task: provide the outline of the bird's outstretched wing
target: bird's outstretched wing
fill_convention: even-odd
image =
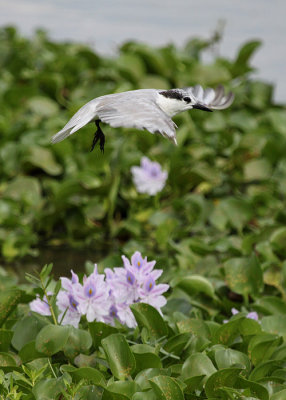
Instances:
[[[63,129],[53,136],[52,143],[60,142],[77,131],[88,123],[96,119],[108,124],[113,127],[118,127],[135,128],[141,130],[147,130],[152,133],[159,133],[172,141],[176,144],[176,135],[175,131],[176,125],[168,115],[163,112],[158,106],[155,101],[157,91],[152,89],[145,89],[106,95],[92,100],[83,106],[68,122]]]
[[[187,87],[183,89],[187,92],[191,94],[199,103],[206,106],[211,109],[217,110],[221,110],[226,108],[230,106],[234,99],[234,94],[231,92],[225,94],[224,88],[221,84],[215,89],[209,88],[203,89],[201,85],[197,85],[193,87]]]
[[[168,115],[163,112],[158,106],[155,101],[155,91],[147,89],[143,96],[143,90],[139,91],[134,91],[111,95],[102,98],[98,105],[97,112],[98,118],[103,122],[108,124],[113,127],[135,128],[141,130],[147,130],[152,133],[159,133],[176,143],[176,135],[175,131],[176,125]]]
[[[94,119],[96,118],[96,104],[95,102],[97,99],[89,102],[79,109],[67,123],[63,128],[52,137],[52,143],[54,144],[59,142],[63,140],[77,131],[81,128],[86,125]]]

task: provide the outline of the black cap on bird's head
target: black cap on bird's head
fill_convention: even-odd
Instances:
[[[210,112],[214,111],[212,110],[203,104],[199,102],[196,101],[196,99],[183,89],[172,89],[168,90],[162,91],[159,93],[165,97],[165,98],[174,99],[181,101],[187,105],[189,105],[189,108],[197,109]]]

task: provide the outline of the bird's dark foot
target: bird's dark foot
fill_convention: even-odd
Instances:
[[[97,131],[95,132],[92,144],[90,151],[90,152],[93,151],[93,150],[99,140],[99,144],[101,152],[104,153],[105,137],[105,136],[99,125],[100,121],[101,120],[96,120],[95,123],[97,127]]]

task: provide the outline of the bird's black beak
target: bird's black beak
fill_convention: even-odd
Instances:
[[[209,108],[199,103],[196,104],[192,106],[194,107],[192,108],[202,110],[204,111],[210,112],[214,111]]]

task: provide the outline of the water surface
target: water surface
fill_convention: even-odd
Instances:
[[[226,21],[224,37],[219,49],[221,55],[233,57],[242,43],[250,39],[262,39],[264,44],[255,56],[252,64],[259,69],[258,76],[276,84],[275,99],[282,102],[286,102],[286,82],[285,78],[286,50],[285,42],[286,34],[285,18],[286,14],[286,0],[242,0],[238,1],[220,0],[146,0],[142,1],[130,0],[109,0],[105,1],[87,0],[12,0],[1,0],[0,9],[0,25],[13,24],[17,25],[23,34],[30,35],[37,27],[46,28],[53,39],[78,41],[90,44],[99,52],[107,54],[115,53],[117,46],[124,41],[131,39],[139,40],[155,45],[162,45],[172,42],[178,45],[183,45],[189,37],[197,36],[208,38],[215,29],[219,20]]]

